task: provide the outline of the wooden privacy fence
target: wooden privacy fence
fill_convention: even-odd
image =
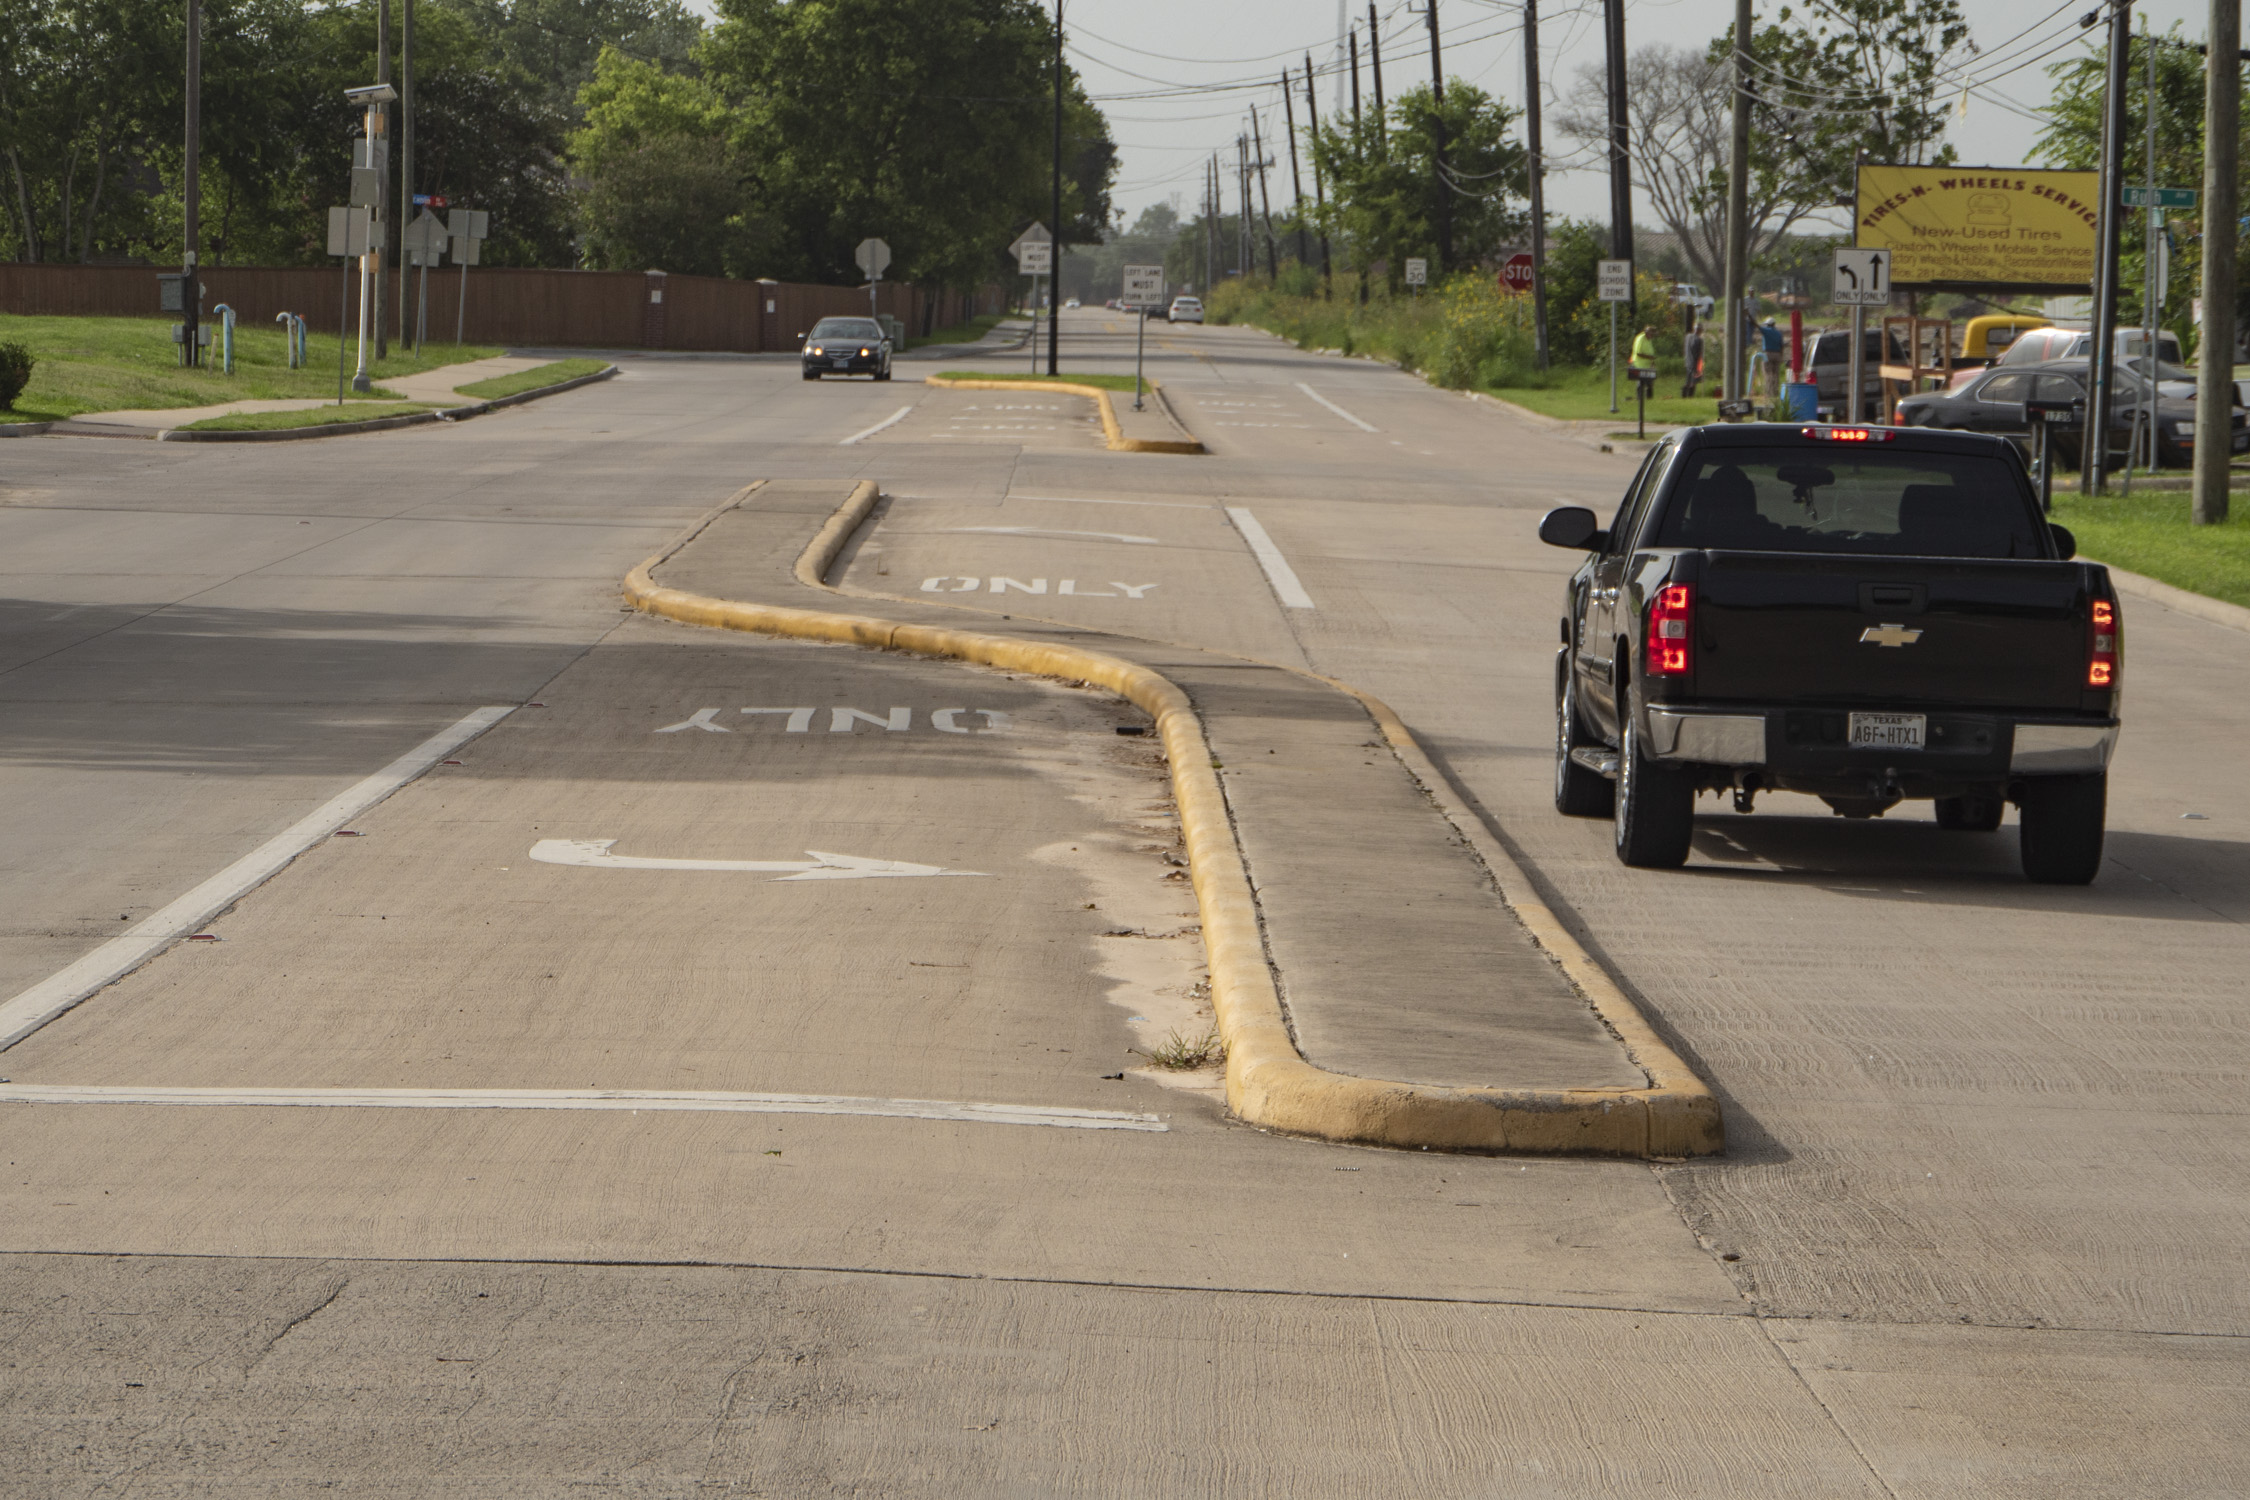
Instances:
[[[797,339],[821,316],[868,313],[868,289],[649,273],[477,267],[467,270],[464,338],[472,344],[752,352],[794,351]],[[206,267],[202,271],[206,320],[222,302],[235,310],[238,326],[270,325],[283,310],[305,317],[313,331],[335,330],[345,318],[357,330],[358,274],[335,267]],[[158,267],[0,263],[0,314],[158,316]],[[899,317],[913,336],[1001,307],[997,288],[965,293],[887,282],[878,289],[877,310]],[[434,343],[452,341],[462,294],[462,270],[448,266],[429,272],[427,338]],[[396,333],[395,273],[385,273],[385,316]]]

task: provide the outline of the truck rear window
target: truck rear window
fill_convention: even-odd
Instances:
[[[2031,499],[2019,475],[2000,458],[1911,452],[1835,452],[1745,447],[1703,450],[1687,456],[1675,477],[1652,545],[1726,550],[2036,559],[2049,555],[2036,529]]]

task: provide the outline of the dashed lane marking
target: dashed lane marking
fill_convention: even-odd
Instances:
[[[1234,521],[1269,580],[1280,602],[1288,608],[1310,609],[1316,606],[1284,556],[1249,510],[1238,507],[1227,507],[1227,513]]]
[[[1296,387],[1315,402],[1363,431],[1375,434],[1379,429],[1358,417],[1317,392],[1308,384],[1299,382]]]
[[[839,441],[839,446],[854,445],[867,438],[883,431],[904,419],[914,408],[910,405],[899,409],[886,419],[845,438]]]

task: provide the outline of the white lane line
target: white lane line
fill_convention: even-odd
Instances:
[[[1131,544],[1160,545],[1159,539],[1139,535],[1078,530],[1021,526],[967,526],[936,529],[943,533],[976,533],[1005,535],[1060,537],[1084,537],[1109,540]]]
[[[1162,502],[1142,500],[1082,497],[1066,497],[1044,496],[1011,493],[1003,498],[1010,500],[1021,500],[1045,503],[1067,503],[1141,506],[1159,508],[1178,508],[1211,509],[1210,505],[1181,502]]]
[[[910,405],[899,409],[886,419],[841,440],[838,445],[843,446],[853,445],[892,426],[905,418],[914,408]]]
[[[1297,388],[1318,404],[1362,430],[1371,433],[1378,432],[1377,428],[1316,392],[1307,384],[1299,382]]]
[[[1157,1114],[989,1103],[815,1095],[649,1090],[569,1090],[223,1087],[160,1087],[80,1085],[0,1084],[0,1103],[171,1106],[265,1106],[420,1109],[509,1109],[724,1112],[866,1116],[1084,1129],[1168,1132],[1168,1127]]]
[[[184,937],[282,869],[300,853],[389,796],[513,711],[512,705],[481,708],[306,815],[296,823],[110,941],[0,1006],[0,1050],[5,1050]]]
[[[1228,507],[1227,511],[1263,569],[1281,603],[1287,608],[1314,609],[1314,603],[1289,564],[1255,517],[1247,508]]]

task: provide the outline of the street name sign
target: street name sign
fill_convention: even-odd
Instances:
[[[2198,204],[2199,190],[2187,188],[2157,188],[2128,186],[2123,189],[2123,202],[2125,206],[2137,208],[2184,209],[2194,208]]]

